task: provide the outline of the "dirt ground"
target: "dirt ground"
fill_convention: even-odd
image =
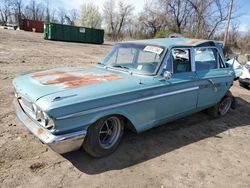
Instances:
[[[161,188],[170,187],[176,188],[185,187],[250,187],[250,90],[239,87],[237,80],[231,90],[238,100],[237,110],[231,110],[224,118],[214,119],[203,112],[181,119],[138,135],[131,132],[126,132],[121,144],[117,151],[108,157],[97,159],[90,157],[82,150],[60,155],[54,152],[28,132],[18,120],[12,109],[13,91],[11,80],[20,73],[62,66],[81,66],[90,63],[97,63],[104,54],[111,48],[111,44],[97,45],[49,41],[43,40],[42,34],[19,31],[6,30],[0,29],[0,187],[122,187],[157,187]]]

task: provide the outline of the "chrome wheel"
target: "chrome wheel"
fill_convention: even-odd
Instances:
[[[99,134],[99,142],[101,147],[105,149],[108,149],[115,145],[119,138],[121,133],[122,127],[120,120],[118,117],[113,116],[108,118],[103,122],[103,123],[100,129]]]
[[[225,98],[220,104],[219,107],[219,111],[222,116],[226,114],[229,110],[231,106],[232,102],[232,101],[231,97],[229,97]]]

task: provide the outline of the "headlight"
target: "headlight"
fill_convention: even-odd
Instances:
[[[38,108],[33,102],[32,106],[32,110],[36,116],[38,109]]]
[[[44,112],[41,112],[41,121],[42,125],[49,129],[53,128],[54,124],[52,119]]]
[[[36,120],[43,126],[48,129],[52,129],[54,127],[54,123],[53,121],[46,113],[39,109],[39,107],[33,103],[32,106],[33,109],[32,109]]]

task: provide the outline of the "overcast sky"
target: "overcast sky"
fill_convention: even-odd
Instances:
[[[249,30],[250,28],[250,0],[234,0],[237,5],[237,12],[240,16],[237,20],[237,21],[239,24],[239,29],[241,32],[245,32]],[[67,9],[71,9],[74,8],[78,9],[79,8],[81,4],[86,3],[92,2],[97,5],[102,12],[103,2],[104,4],[105,0],[51,0],[52,6],[57,7],[63,7]],[[133,4],[135,8],[135,13],[139,13],[142,9],[144,4],[147,0],[124,0],[124,2],[126,2],[130,4]],[[115,1],[118,3],[119,0]]]

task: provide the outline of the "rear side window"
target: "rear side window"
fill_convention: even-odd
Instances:
[[[216,48],[196,48],[195,51],[195,62],[196,70],[199,71],[204,70],[217,69],[218,67],[218,52]]]

